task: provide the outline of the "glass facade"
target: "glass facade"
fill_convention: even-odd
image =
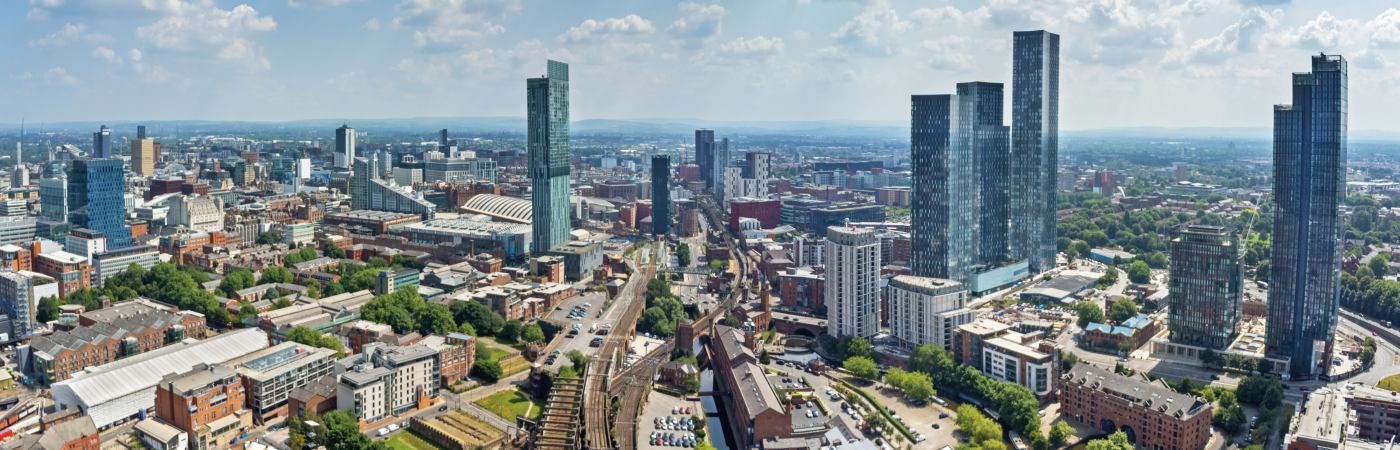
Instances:
[[[957,84],[957,95],[917,95],[912,97],[911,148],[913,191],[911,201],[912,237],[912,269],[920,276],[945,278],[967,283],[976,268],[1004,262],[1007,257],[1007,223],[1008,191],[1007,176],[1008,128],[1002,124],[1003,85],[999,83],[974,82]]]
[[[68,221],[75,226],[99,231],[106,236],[108,250],[121,249],[132,245],[132,237],[126,223],[126,213],[124,197],[125,187],[122,161],[111,159],[72,160],[68,169],[68,204],[69,210]]]
[[[1012,259],[1029,261],[1032,272],[1039,273],[1054,267],[1056,254],[1056,211],[1058,140],[1058,100],[1059,36],[1045,31],[1025,31],[1013,33],[1012,106],[1010,177],[1010,208],[1009,251]]]
[[[1237,333],[1240,318],[1243,271],[1241,248],[1230,233],[1221,227],[1193,225],[1184,230],[1171,244],[1171,262],[1168,299],[1168,320],[1171,342],[1220,350],[1226,349]]]
[[[527,128],[528,168],[532,184],[532,231],[533,250],[540,254],[570,241],[569,188],[570,166],[569,117],[569,77],[567,64],[549,60],[546,77],[527,79]]]
[[[713,169],[711,164],[715,143],[713,130],[705,129],[695,130],[695,157],[703,180],[707,190],[713,189],[715,184]]]
[[[1331,344],[1337,321],[1341,253],[1344,225],[1338,208],[1345,196],[1345,172],[1347,153],[1347,63],[1341,56],[1323,54],[1312,57],[1312,72],[1292,74],[1292,104],[1274,106],[1274,193],[1275,215],[1267,325],[1267,346],[1270,354],[1291,358],[1291,371],[1294,378],[1314,376],[1330,364]]]
[[[111,130],[103,124],[98,132],[93,133],[93,146],[91,156],[93,158],[109,158],[112,156],[111,149]]]
[[[670,182],[671,176],[669,155],[654,155],[651,160],[651,184],[653,209],[652,213],[653,233],[659,236],[669,234],[671,226],[671,218],[673,214],[670,195]]]

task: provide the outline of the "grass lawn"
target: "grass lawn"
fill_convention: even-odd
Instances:
[[[402,431],[392,436],[387,442],[389,448],[395,450],[443,450],[441,447],[429,441],[423,437],[411,431]]]
[[[1378,387],[1396,392],[1400,392],[1400,373],[1386,377],[1379,382]]]
[[[524,416],[530,419],[538,418],[542,413],[543,405],[530,399],[517,390],[504,390],[475,402],[475,404],[495,414],[508,421],[513,422],[517,416]]]

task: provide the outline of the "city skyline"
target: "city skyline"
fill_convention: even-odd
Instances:
[[[1319,52],[1354,55],[1358,95],[1354,128],[1400,131],[1384,100],[1399,89],[1391,70],[1400,12],[1378,3],[1351,2],[1341,5],[1304,1],[1257,5],[1229,0],[1106,7],[1083,2],[955,2],[933,5],[902,1],[718,3],[569,5],[557,14],[531,14],[548,5],[521,1],[273,2],[251,5],[210,1],[117,4],[113,2],[72,0],[59,2],[13,2],[0,7],[13,22],[0,53],[22,62],[4,75],[12,88],[0,91],[0,101],[23,106],[0,122],[74,120],[252,119],[271,120],[429,116],[525,116],[511,81],[540,74],[532,62],[547,58],[571,61],[584,75],[574,83],[591,89],[576,100],[579,118],[697,117],[718,120],[900,120],[904,94],[967,80],[1010,83],[1002,56],[1011,47],[1010,30],[1077,30],[1063,49],[1065,97],[1081,99],[1063,106],[1063,130],[1148,126],[1264,127],[1269,123],[1267,104],[1287,93],[1269,74],[1290,69],[1284,61]],[[660,93],[701,89],[710,93],[678,107]],[[333,58],[305,50],[320,43],[353,50],[355,58]],[[91,102],[79,112],[62,105],[100,94],[111,101]],[[202,27],[218,32],[196,37],[191,31]],[[784,22],[759,19],[777,16],[792,17]]]

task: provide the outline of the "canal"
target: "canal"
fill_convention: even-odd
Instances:
[[[707,429],[711,443],[718,450],[730,450],[736,447],[731,439],[732,431],[728,427],[728,421],[724,419],[724,405],[719,399],[712,395],[701,395],[702,402],[707,422]],[[713,369],[707,368],[701,372],[701,392],[714,392]]]

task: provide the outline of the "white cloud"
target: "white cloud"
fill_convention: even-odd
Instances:
[[[90,33],[86,24],[65,23],[59,30],[38,39],[29,42],[30,47],[62,46],[70,43],[81,42],[92,43],[110,41],[112,36],[100,33]]]
[[[124,61],[122,59],[113,49],[106,47],[98,47],[93,50],[93,55],[109,63],[120,64]]]
[[[679,8],[683,15],[672,23],[667,31],[679,39],[687,41],[694,45],[720,34],[722,27],[722,19],[727,13],[724,7],[716,4],[702,4],[690,2],[681,3]]]
[[[950,5],[946,5],[940,8],[920,8],[910,12],[910,20],[918,25],[926,27],[945,24],[958,25],[978,25],[986,21],[990,16],[990,10],[985,6],[966,12]]]
[[[920,43],[920,49],[924,51],[920,56],[927,67],[934,70],[955,71],[967,70],[971,68],[972,64],[967,52],[968,39],[956,36],[950,36],[941,39],[925,40]]]
[[[54,67],[45,72],[45,81],[50,84],[57,85],[74,86],[80,84],[80,81],[75,77],[71,75],[63,67]]]
[[[892,56],[899,50],[900,37],[909,27],[909,23],[900,19],[896,10],[885,0],[874,0],[869,3],[862,12],[842,25],[832,36],[843,46],[866,54],[878,56]]]
[[[1236,55],[1257,50],[1262,43],[1262,35],[1277,26],[1283,15],[1282,10],[1265,11],[1259,8],[1252,8],[1246,12],[1246,16],[1228,26],[1217,35],[1196,40],[1188,46],[1178,47],[1169,52],[1165,62],[1174,63],[1217,63]]]
[[[378,18],[370,18],[365,22],[364,27],[366,30],[373,31],[378,31],[382,28]]]
[[[1341,19],[1324,10],[1315,18],[1296,28],[1280,32],[1274,36],[1275,40],[1284,46],[1301,48],[1318,51],[1335,51],[1341,45],[1345,35],[1358,29],[1360,21]]]
[[[1394,8],[1390,8],[1383,12],[1375,18],[1368,22],[1366,29],[1371,34],[1371,38],[1370,42],[1374,45],[1384,46],[1389,47],[1400,46],[1400,11]]]
[[[306,6],[319,7],[333,7],[343,5],[352,0],[288,0],[288,5],[291,7],[302,7]]]
[[[454,48],[482,37],[503,33],[506,29],[498,23],[505,15],[517,12],[521,9],[522,0],[401,0],[396,7],[397,16],[390,22],[394,30],[412,30],[415,44],[419,47]]]
[[[243,3],[228,10],[221,9],[211,0],[186,1],[170,0],[158,4],[155,0],[144,0],[147,8],[165,14],[162,19],[145,26],[138,27],[136,31],[137,37],[162,49],[184,51],[214,51],[218,58],[236,63],[250,70],[263,70],[270,67],[270,63],[263,54],[261,46],[248,38],[249,34],[276,31],[278,24],[272,17],[262,15],[253,8]]]
[[[577,26],[572,27],[559,37],[560,42],[572,43],[593,41],[615,37],[633,36],[644,35],[653,33],[655,29],[651,22],[634,14],[619,18],[608,18],[600,21],[592,19],[585,20]]]
[[[719,45],[719,51],[724,54],[739,57],[765,58],[775,56],[783,53],[785,46],[783,39],[776,37],[757,36],[750,38],[738,38],[732,41]]]
[[[9,77],[12,80],[21,81],[25,81],[32,80],[34,76],[32,72],[25,71],[20,73],[14,74],[10,74]]]
[[[140,62],[143,58],[143,53],[139,49],[133,48],[130,49],[128,58],[134,62]]]

